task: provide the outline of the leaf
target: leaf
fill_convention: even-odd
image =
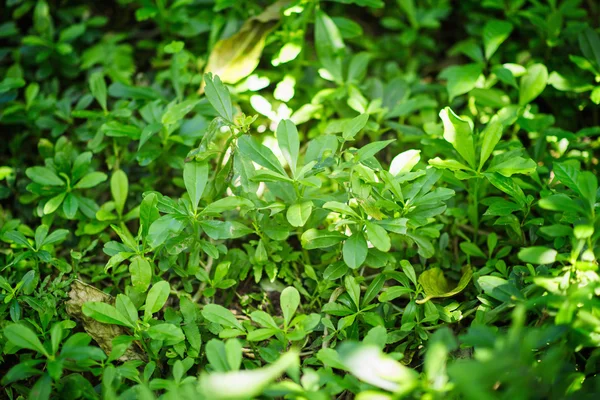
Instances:
[[[530,263],[535,264],[551,264],[555,262],[558,253],[556,250],[541,246],[535,246],[533,247],[523,248],[519,251],[518,256],[521,261]]]
[[[38,338],[35,332],[23,325],[19,324],[10,324],[5,327],[2,334],[12,343],[22,348],[32,350],[42,354],[48,358],[49,354]]]
[[[54,186],[64,186],[65,182],[61,179],[52,171],[45,167],[41,167],[37,166],[26,169],[26,174],[32,181],[41,185]]]
[[[545,65],[541,64],[532,64],[527,70],[526,74],[521,78],[519,94],[519,105],[523,106],[535,100],[544,90],[547,84],[548,78],[548,71]]]
[[[244,209],[246,210],[254,208],[254,203],[247,199],[243,198],[239,196],[229,196],[224,198],[223,198],[209,204],[202,210],[201,215],[208,214],[220,214],[226,211],[232,210],[238,208]]]
[[[480,171],[485,163],[488,159],[492,153],[494,149],[500,140],[502,136],[502,131],[503,127],[501,122],[497,119],[493,119],[486,127],[482,133],[481,132],[482,140],[480,154],[479,168],[477,169]]]
[[[361,343],[351,342],[344,342],[339,348],[339,356],[342,363],[348,371],[362,381],[374,386],[390,392],[403,393],[409,393],[418,383],[418,374],[413,370],[403,365],[391,357],[383,353],[381,349],[376,345],[369,345]]]
[[[249,370],[222,372],[214,372],[210,373],[204,372],[200,375],[198,387],[202,394],[202,398],[208,398],[216,400],[225,400],[242,399],[259,398],[264,389],[268,386],[270,382],[274,381],[287,370],[296,369],[299,363],[298,351],[292,350],[279,358],[279,359],[265,367]]]
[[[476,83],[483,71],[482,65],[477,63],[468,64],[459,66],[453,66],[446,68],[440,73],[439,78],[447,80],[447,88],[450,99],[450,101],[458,96],[469,92],[475,88]]]
[[[420,161],[420,150],[407,150],[395,156],[390,165],[389,172],[394,176],[401,175],[410,172],[415,165]]]
[[[3,238],[10,240],[16,243],[26,247],[32,250],[35,250],[27,238],[21,232],[17,231],[10,231],[5,233]]]
[[[335,23],[327,14],[320,10],[315,13],[315,47],[318,58],[322,65],[336,81],[342,81],[343,77],[342,70],[342,64],[341,55],[345,47],[342,37]]]
[[[380,226],[369,221],[366,221],[366,231],[368,240],[379,250],[385,252],[389,251],[391,246],[391,242],[389,236],[384,228]]]
[[[255,231],[240,222],[233,221],[206,220],[208,221],[201,221],[200,225],[207,235],[214,240],[233,239],[238,238],[252,233]]]
[[[508,37],[513,30],[513,26],[510,22],[492,19],[488,21],[483,28],[483,37],[485,57],[489,60],[499,47]]]
[[[302,247],[308,250],[330,247],[343,241],[347,237],[338,232],[332,231],[333,232],[317,230],[312,228],[302,233],[301,239]]]
[[[299,138],[297,129],[293,122],[287,119],[283,119],[278,125],[277,130],[277,138],[279,147],[293,174],[295,174],[298,159],[299,147]]]
[[[511,302],[515,299],[523,299],[523,294],[510,282],[502,278],[495,276],[482,276],[477,279],[477,283],[486,294],[502,302]]]
[[[102,302],[87,302],[83,305],[82,310],[83,314],[96,320],[102,323],[118,325],[133,328],[132,323],[114,307],[112,305]]]
[[[453,288],[449,285],[443,272],[440,268],[432,268],[425,271],[419,276],[419,281],[426,295],[424,299],[415,301],[419,304],[422,304],[434,298],[442,298],[454,296],[466,288],[472,277],[472,270],[470,266],[463,267],[463,269],[461,278],[457,285]]]
[[[103,182],[107,180],[107,175],[101,172],[93,172],[84,176],[74,187],[78,189],[85,189],[94,187]]]
[[[217,75],[213,76],[210,72],[204,75],[205,88],[204,88],[206,96],[213,107],[223,119],[233,125],[233,107],[229,93]]]
[[[69,299],[66,303],[66,311],[72,317],[82,322],[83,327],[89,336],[95,340],[103,351],[107,354],[111,354],[113,347],[113,339],[120,336],[129,334],[121,325],[112,325],[102,323],[84,314],[82,309],[84,304],[90,302],[102,302],[106,303],[111,301],[111,297],[105,293],[97,289],[78,280],[73,280],[69,294]],[[126,351],[119,359],[120,361],[137,360],[141,360],[145,359],[145,355],[136,351],[135,347],[130,347]],[[77,335],[88,337],[85,333],[77,333],[69,338],[63,346],[63,352],[67,349],[67,345],[72,338]],[[117,308],[123,316],[128,317],[130,313],[125,309],[121,311],[119,301],[117,301]],[[137,314],[135,318],[137,321]]]
[[[469,122],[460,118],[448,107],[445,107],[440,113],[440,118],[442,119],[444,128],[444,139],[451,144],[454,148],[463,158],[471,168],[475,168],[475,154],[472,129]]]
[[[249,135],[244,135],[238,139],[238,148],[244,155],[254,162],[274,172],[287,176],[284,170],[274,154],[269,148],[257,142]]]
[[[346,275],[344,279],[344,286],[348,294],[352,300],[357,310],[361,309],[360,308],[360,286],[354,277],[350,275]]]
[[[45,215],[47,215],[51,214],[57,210],[58,208],[63,202],[65,198],[67,193],[63,192],[49,199],[44,206],[43,211]]]
[[[168,282],[164,281],[159,281],[152,286],[147,295],[144,308],[144,319],[149,320],[152,315],[157,312],[163,307],[167,300],[169,296],[170,292],[170,286]]]
[[[394,139],[390,140],[384,141],[378,141],[370,143],[364,146],[357,151],[356,156],[358,162],[363,161],[373,156],[377,153],[382,150],[390,144],[396,140]]]
[[[171,103],[167,108],[161,119],[161,123],[166,126],[172,125],[177,123],[183,119],[185,115],[192,111],[195,106],[199,103],[199,100],[193,100],[189,99],[191,100],[186,100],[180,103]]]
[[[367,257],[368,252],[368,248],[366,240],[361,232],[357,232],[351,236],[344,242],[343,249],[343,257],[344,261],[349,268],[353,269],[357,269],[363,264]]]
[[[252,73],[258,66],[265,42],[267,36],[279,20],[281,15],[280,11],[285,2],[279,1],[268,7],[260,14],[247,20],[238,32],[228,38],[220,40],[215,44],[209,56],[205,72],[214,74],[220,76],[224,83],[234,84]]]
[[[461,242],[460,245],[461,250],[467,255],[477,257],[483,258],[487,258],[487,256],[483,252],[475,243],[471,242]]]
[[[289,324],[298,307],[300,303],[300,297],[299,293],[297,289],[293,287],[287,287],[281,292],[280,301],[280,305],[283,314],[285,327],[289,326]]]
[[[181,328],[169,323],[160,323],[150,327],[147,332],[150,337],[155,340],[161,340],[167,342],[168,345],[176,344],[185,340],[185,336]]]
[[[301,227],[305,225],[312,212],[313,205],[312,201],[305,201],[307,202],[298,203],[291,205],[288,209],[286,215],[288,222],[294,227]]]
[[[208,164],[205,162],[199,162],[193,161],[185,164],[183,173],[184,183],[191,200],[194,211],[196,211],[208,180]]]
[[[123,170],[116,170],[112,175],[110,183],[111,193],[115,203],[115,208],[119,216],[122,216],[123,211],[125,203],[127,199],[128,191],[128,180],[127,176]]]
[[[354,140],[354,138],[365,126],[369,118],[369,114],[360,114],[360,115],[350,120],[343,124],[342,129],[343,135],[343,139],[347,141]]]
[[[204,306],[201,313],[208,321],[221,325],[228,328],[236,328],[242,331],[246,331],[241,324],[236,318],[231,311],[217,304],[209,304]]]
[[[506,177],[496,172],[494,173],[486,173],[484,174],[489,181],[494,186],[498,189],[512,197],[521,207],[525,206],[527,201],[524,193],[520,186],[516,184],[512,178]]]
[[[169,235],[171,234],[180,232],[184,227],[184,223],[180,219],[176,219],[173,215],[166,214],[153,221],[148,230],[148,233],[146,238],[147,242],[151,248],[155,248],[163,244],[167,240]]]
[[[134,287],[144,293],[148,288],[150,284],[152,276],[152,269],[150,263],[144,258],[140,256],[135,256],[132,260],[129,267],[129,271],[131,275],[131,280]]]
[[[89,80],[89,85],[91,93],[98,102],[104,111],[105,113],[107,110],[107,88],[103,73],[98,71],[91,74]]]
[[[512,157],[507,160],[500,163],[492,166],[488,168],[487,172],[497,172],[504,176],[509,177],[515,174],[529,174],[533,173],[536,169],[537,165],[532,159],[527,159],[520,157]]]
[[[580,48],[584,56],[589,60],[596,63],[596,66],[600,67],[600,36],[593,29],[588,26],[580,33],[578,39]]]

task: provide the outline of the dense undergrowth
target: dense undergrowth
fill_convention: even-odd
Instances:
[[[599,4],[575,0],[337,0],[333,1],[119,0],[114,2],[7,0],[1,10],[0,85],[0,330],[2,399],[223,399],[268,398],[309,399],[586,399],[600,394],[600,309],[598,187],[600,75]]]

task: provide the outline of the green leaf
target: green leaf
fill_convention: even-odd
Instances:
[[[208,164],[204,162],[203,163],[192,161],[184,165],[184,169],[183,176],[186,189],[190,197],[194,211],[196,211],[208,180]]]
[[[61,179],[52,171],[49,168],[36,166],[26,169],[26,174],[32,181],[41,185],[50,186],[64,186],[65,182]]]
[[[312,212],[313,205],[312,201],[305,201],[307,202],[298,203],[291,205],[288,209],[286,215],[288,221],[292,226],[297,227],[301,227],[305,225]]]
[[[407,173],[411,171],[414,166],[420,161],[420,150],[407,150],[395,156],[390,165],[389,171],[393,176],[402,175]]]
[[[520,186],[511,178],[506,177],[496,172],[494,173],[486,173],[484,174],[489,181],[494,186],[498,189],[512,197],[521,207],[525,206],[527,201],[524,193]]]
[[[85,315],[94,319],[102,323],[123,326],[133,328],[132,323],[112,305],[102,302],[85,302],[82,307],[82,311]]]
[[[541,64],[532,64],[527,70],[526,74],[521,78],[519,96],[519,105],[523,106],[535,100],[544,90],[547,84],[548,78],[548,71],[545,65]]]
[[[18,231],[9,231],[4,234],[4,238],[26,247],[32,250],[35,250],[32,246],[28,239],[22,233]]]
[[[131,275],[132,285],[137,289],[143,292],[147,290],[151,282],[152,274],[152,269],[150,263],[144,258],[140,256],[135,256],[132,260],[129,267],[129,271]]]
[[[366,227],[366,231],[368,240],[372,243],[374,247],[381,251],[385,252],[389,251],[391,246],[391,242],[389,236],[384,228],[380,226],[369,221],[365,223]]]
[[[63,203],[63,212],[64,212],[67,219],[74,219],[78,210],[79,206],[79,202],[76,196],[72,193],[68,193]]]
[[[527,159],[520,157],[512,157],[507,160],[500,163],[492,166],[488,168],[487,172],[497,172],[506,177],[510,177],[515,174],[529,174],[533,173],[536,169],[537,165],[532,159]]]
[[[127,317],[132,324],[138,320],[138,312],[136,307],[133,303],[131,299],[127,296],[123,294],[118,294],[115,304],[117,310],[123,315]]]
[[[233,107],[229,93],[217,75],[212,76],[211,72],[204,75],[206,97],[207,97],[210,103],[224,120],[232,124],[234,123],[233,118]]]
[[[293,350],[281,356],[277,361],[276,361],[265,367],[249,370],[222,372],[202,373],[200,377],[198,386],[202,393],[202,398],[208,398],[218,400],[225,400],[242,399],[259,398],[264,389],[286,371],[298,368],[299,360],[298,352]]]
[[[209,204],[202,210],[201,215],[206,214],[220,214],[227,211],[239,208],[247,210],[254,208],[254,203],[247,199],[237,196],[229,196]]]
[[[471,242],[461,242],[460,245],[461,250],[467,255],[477,257],[483,258],[487,258],[487,256],[483,252],[475,243]]]
[[[477,63],[468,64],[459,66],[452,66],[445,69],[440,73],[439,78],[447,80],[447,88],[450,99],[450,101],[458,96],[469,92],[475,88],[476,83],[483,71],[482,65]]]
[[[478,170],[481,171],[481,169],[492,153],[494,149],[500,140],[502,136],[502,131],[503,127],[501,122],[497,119],[493,119],[486,127],[481,134],[482,138],[480,153],[480,157],[479,166]]]
[[[180,103],[171,103],[167,108],[161,119],[161,123],[166,126],[175,124],[182,120],[199,102],[199,100],[186,100]]]
[[[5,327],[2,334],[12,343],[22,348],[32,350],[42,354],[48,358],[49,354],[38,338],[35,332],[23,325],[19,324],[10,324]]]
[[[357,151],[356,156],[358,162],[363,161],[373,156],[377,153],[382,150],[390,144],[396,140],[394,139],[390,140],[384,141],[378,141],[370,143],[364,146]]]
[[[102,108],[106,113],[107,109],[107,88],[103,73],[98,71],[91,74],[89,80],[89,85],[91,93],[98,102]]]
[[[533,247],[523,248],[519,251],[518,256],[521,261],[530,263],[535,264],[551,264],[555,262],[558,253],[556,250],[541,246],[535,246]]]
[[[578,39],[580,48],[584,56],[589,60],[596,63],[596,66],[600,67],[600,36],[591,27],[586,27],[580,34]]]
[[[293,287],[287,287],[281,292],[280,301],[280,306],[282,310],[284,319],[284,324],[287,328],[300,303],[300,297],[299,293],[297,289]]]
[[[244,135],[238,139],[238,148],[244,155],[254,162],[274,172],[276,172],[286,176],[285,170],[284,170],[274,154],[269,148],[257,142],[251,137],[248,135]]]
[[[239,222],[235,221],[206,220],[208,221],[200,221],[200,225],[207,235],[214,240],[233,239],[238,238],[253,233],[254,230]]]
[[[169,296],[170,292],[170,286],[168,282],[164,281],[160,281],[155,283],[149,291],[146,300],[144,308],[144,319],[149,320],[152,315],[157,312],[163,307],[167,300]]]
[[[508,37],[513,30],[513,26],[510,22],[492,19],[485,24],[483,31],[483,37],[485,57],[489,60],[499,47]]]
[[[432,268],[425,271],[419,276],[419,281],[425,293],[425,298],[415,301],[419,304],[422,304],[434,298],[442,298],[454,296],[464,290],[472,278],[472,269],[468,266],[463,268],[461,279],[454,288],[450,286],[443,272],[440,268]]]
[[[347,237],[336,231],[325,231],[317,230],[312,228],[302,233],[301,239],[302,247],[308,250],[316,249],[321,248],[326,248],[337,244],[344,240]]]
[[[285,119],[279,122],[276,133],[279,147],[293,174],[296,172],[300,144],[299,143],[299,137],[297,129],[293,122],[287,119]]]
[[[318,9],[315,16],[315,47],[318,58],[322,65],[329,73],[335,81],[342,81],[343,77],[342,70],[342,64],[341,55],[345,47],[342,37],[337,27],[332,19],[327,14]]]
[[[403,393],[409,393],[415,386],[419,384],[417,372],[403,365],[399,362],[391,357],[383,353],[381,349],[376,345],[367,345],[362,343],[350,342],[346,342],[339,347],[339,351],[340,360],[348,371],[360,380],[376,387],[390,392]],[[372,366],[385,366],[385,369],[375,368]]]
[[[242,331],[246,331],[241,324],[236,318],[231,311],[217,304],[209,304],[204,306],[201,313],[208,321],[221,325],[228,328],[236,328]]]
[[[185,336],[181,328],[169,323],[160,323],[150,327],[147,332],[151,339],[165,341],[169,345],[176,344],[185,340]]]
[[[344,140],[349,141],[354,140],[354,138],[365,126],[369,118],[369,114],[360,114],[360,115],[344,123],[342,128],[343,136],[342,134]]]
[[[119,216],[122,216],[123,211],[125,203],[127,199],[128,191],[128,180],[127,176],[124,171],[120,170],[116,170],[112,175],[110,183],[111,193],[115,203],[115,208]]]
[[[346,275],[344,279],[344,286],[348,294],[356,307],[356,311],[360,309],[360,286],[354,277],[350,275]]]
[[[78,189],[83,189],[90,188],[94,187],[108,179],[107,178],[107,174],[100,172],[91,172],[83,177],[74,187]]]
[[[43,210],[44,214],[47,215],[51,214],[57,210],[63,202],[65,198],[67,193],[63,192],[49,199],[45,204]]]
[[[344,242],[343,249],[343,257],[344,261],[349,268],[353,269],[357,269],[363,264],[366,259],[368,252],[368,248],[366,240],[361,232],[357,232],[351,236]]]
[[[475,153],[472,129],[469,122],[460,118],[448,107],[445,107],[440,113],[440,118],[442,119],[444,128],[444,139],[451,144],[454,148],[463,158],[471,168],[475,168]]]

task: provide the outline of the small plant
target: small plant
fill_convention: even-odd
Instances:
[[[110,5],[33,0],[10,0],[0,23],[0,125],[6,133],[0,146],[0,397],[11,399],[377,399],[574,399],[598,397],[600,315],[598,261],[600,250],[599,130],[600,68],[599,8],[593,1],[509,1],[319,0],[234,2],[122,0]]]

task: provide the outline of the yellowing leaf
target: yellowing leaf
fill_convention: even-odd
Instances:
[[[217,42],[212,51],[209,57],[205,72],[206,73],[210,72],[219,76],[222,82],[232,84],[236,83],[251,74],[255,69],[258,66],[265,42],[267,36],[281,16],[280,10],[288,1],[278,1],[266,9],[258,16],[248,19],[243,25],[239,32],[230,37]]]
[[[463,290],[467,286],[471,279],[472,275],[472,271],[471,267],[467,266],[463,268],[463,273],[461,279],[455,287],[450,286],[443,272],[440,268],[434,268],[424,271],[419,277],[418,281],[422,286],[426,296],[424,299],[415,301],[419,304],[422,304],[434,298],[441,298],[454,296]]]

